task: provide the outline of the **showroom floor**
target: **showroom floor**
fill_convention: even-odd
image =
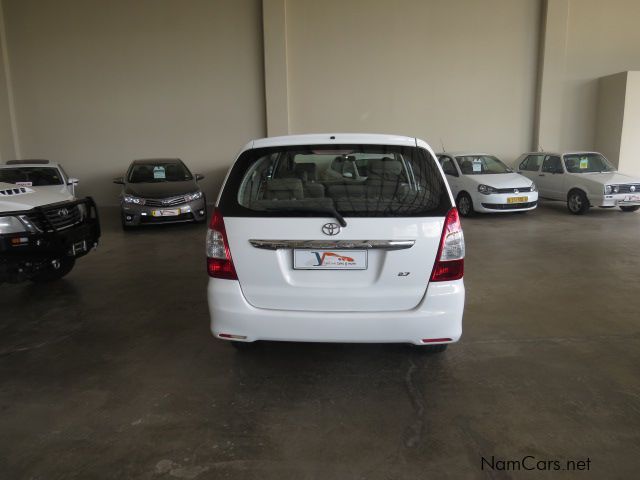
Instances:
[[[174,226],[122,233],[114,210],[103,211],[104,233],[100,249],[80,261],[67,279],[43,288],[32,284],[0,286],[0,478],[102,478],[410,479],[427,478],[512,478],[513,472],[481,470],[481,457],[515,461],[531,454],[536,460],[590,460],[590,472],[565,473],[563,478],[634,478],[640,466],[640,215],[594,209],[585,217],[570,216],[562,204],[550,203],[527,215],[486,216],[463,221],[467,243],[467,301],[463,340],[441,355],[424,355],[400,345],[265,344],[250,352],[239,352],[209,334],[205,295],[204,226]]]

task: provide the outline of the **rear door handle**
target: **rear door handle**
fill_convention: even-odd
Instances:
[[[544,174],[539,174],[539,176],[543,177],[544,176],[546,175]]]

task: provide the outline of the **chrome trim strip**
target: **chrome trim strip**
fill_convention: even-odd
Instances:
[[[315,240],[266,240],[250,239],[249,241],[253,247],[257,248],[270,250],[287,249],[332,249],[351,250],[362,249],[378,249],[390,251],[406,249],[410,248],[415,244],[415,240]]]

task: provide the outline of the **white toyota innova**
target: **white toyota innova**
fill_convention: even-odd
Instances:
[[[252,141],[244,147],[225,178],[207,234],[208,299],[213,335],[239,346],[259,340],[334,342],[411,343],[438,352],[461,337],[464,300],[463,269],[465,249],[463,234],[453,198],[432,149],[421,139],[400,136],[361,134],[317,134],[267,138]]]

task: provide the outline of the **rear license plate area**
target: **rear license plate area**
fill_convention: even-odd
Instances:
[[[324,250],[302,249],[293,249],[293,270],[366,270],[368,265],[368,250]]]

